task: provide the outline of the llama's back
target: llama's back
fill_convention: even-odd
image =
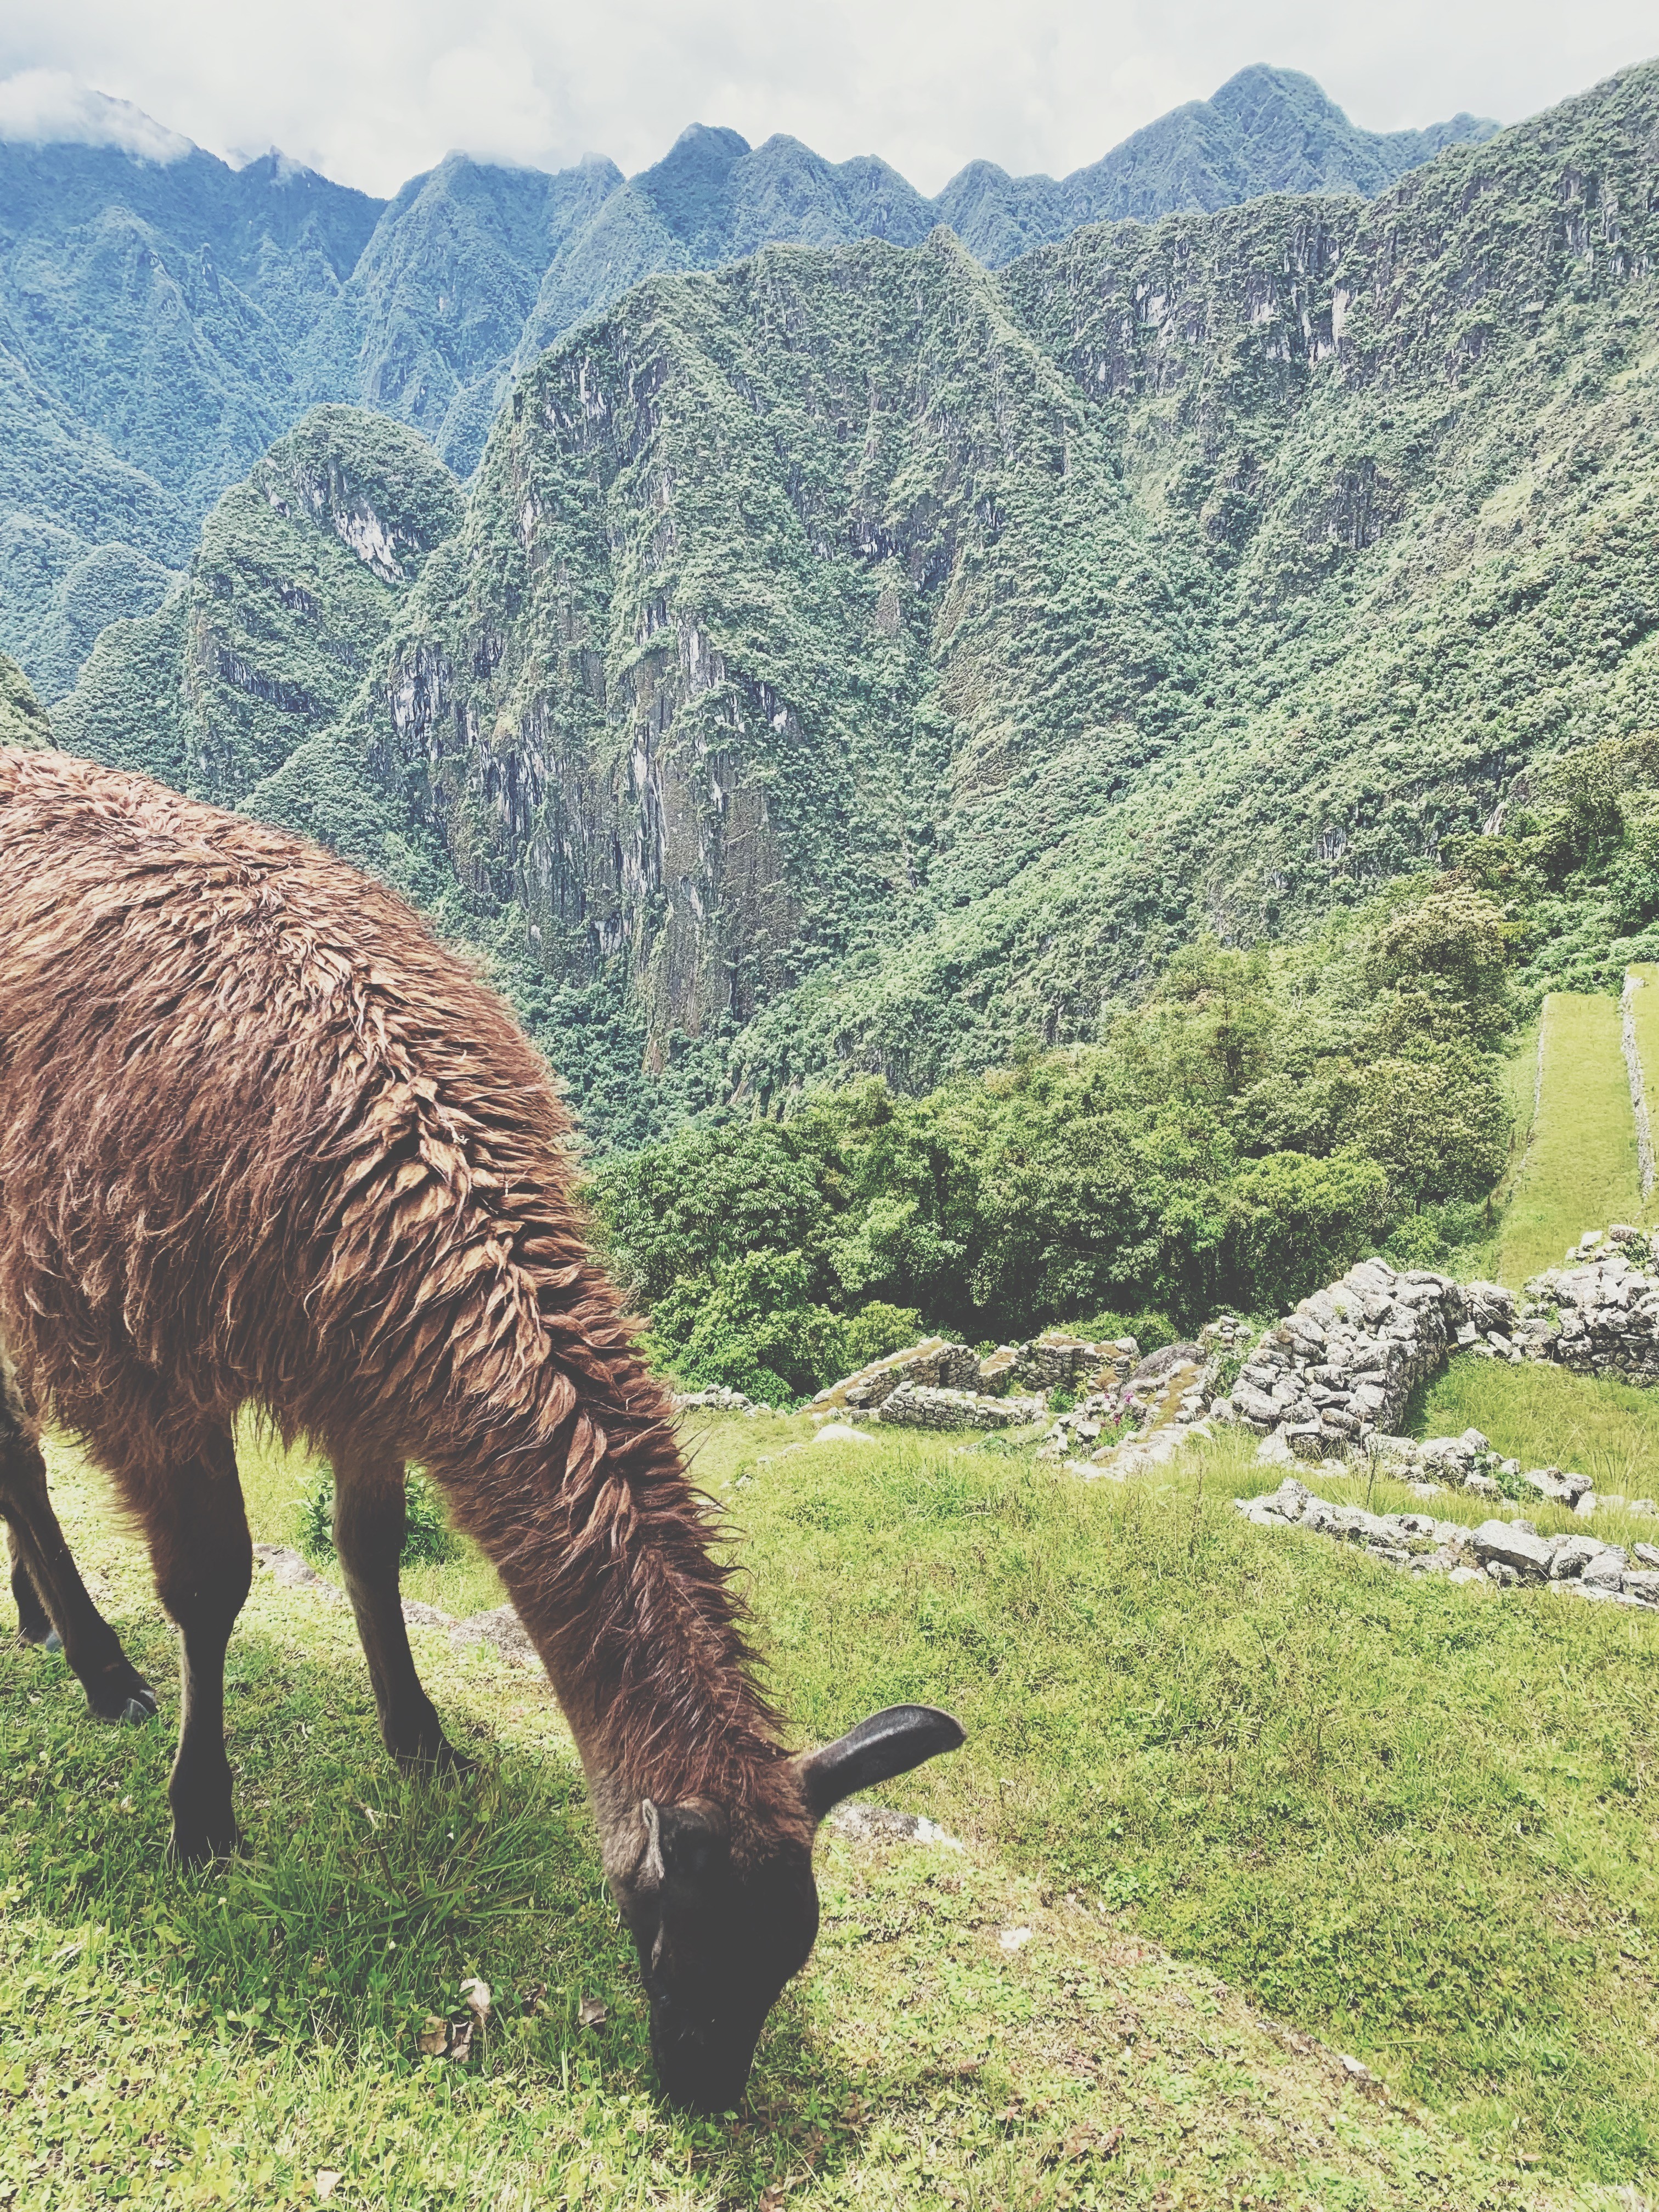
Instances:
[[[0,751],[0,1330],[63,1420],[102,1441],[118,1430],[123,1452],[159,1458],[247,1398],[264,1403],[285,1427],[322,1436],[375,1429],[389,1449],[442,1450],[446,1425],[544,1429],[569,1411],[561,1371],[609,1377],[643,1416],[661,1404],[629,1357],[610,1289],[587,1261],[566,1194],[568,1122],[541,1064],[496,1001],[396,897],[313,848],[148,783],[53,753]]]

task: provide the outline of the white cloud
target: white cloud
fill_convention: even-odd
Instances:
[[[68,143],[112,146],[163,163],[179,159],[192,150],[190,139],[156,122],[131,101],[109,97],[79,82],[67,70],[37,68],[21,71],[0,81],[0,139],[32,143]]]
[[[9,0],[0,14],[0,69],[57,85],[54,134],[76,115],[76,135],[114,131],[104,105],[70,106],[63,72],[101,87],[216,150],[275,144],[332,176],[385,194],[456,146],[497,158],[555,167],[596,150],[632,171],[658,159],[688,121],[731,125],[756,143],[781,130],[834,158],[875,151],[930,192],[969,159],[984,155],[1012,170],[1060,173],[1090,161],[1174,104],[1209,94],[1237,68],[1260,59],[1306,70],[1366,127],[1420,125],[1466,108],[1510,122],[1582,88],[1659,44],[1650,0],[1401,0],[1364,9],[1319,0],[591,0],[580,8],[534,0]],[[40,91],[21,100],[42,115],[52,103]]]

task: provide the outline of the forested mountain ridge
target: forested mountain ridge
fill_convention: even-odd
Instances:
[[[1464,116],[1420,134],[1358,131],[1307,78],[1260,67],[1243,72],[1210,103],[1191,103],[1071,179],[1014,179],[976,163],[931,202],[878,159],[830,163],[787,137],[751,149],[736,132],[692,126],[660,162],[630,180],[599,158],[553,175],[453,155],[383,204],[274,155],[236,170],[179,140],[177,159],[155,160],[112,146],[0,143],[0,637],[49,696],[66,690],[102,624],[159,606],[206,510],[313,402],[349,402],[389,412],[420,428],[461,475],[471,471],[516,366],[651,272],[720,264],[781,238],[829,246],[872,234],[914,245],[941,220],[959,226],[973,250],[992,263],[1101,215],[1215,204],[1285,183],[1369,191],[1444,143],[1490,129]]]
[[[994,274],[943,230],[918,247],[772,248],[719,275],[655,278],[539,359],[496,423],[459,535],[431,552],[340,720],[308,737],[295,770],[247,763],[215,789],[378,866],[495,954],[601,1139],[636,1137],[689,1106],[774,1097],[827,1069],[872,1067],[912,1090],[1004,1057],[1013,1042],[1087,1040],[1124,994],[1196,934],[1247,943],[1370,892],[1492,817],[1525,768],[1568,745],[1658,723],[1654,210],[1659,200],[1659,67],[1647,65],[1479,147],[1455,149],[1370,204],[1319,195],[1090,229]],[[106,733],[147,689],[122,673],[122,631],[99,656]],[[109,757],[76,700],[59,726]]]
[[[287,764],[307,740],[338,720],[367,673],[401,599],[434,547],[454,534],[463,514],[459,488],[422,438],[402,424],[356,410],[317,408],[216,504],[184,580],[154,615],[115,622],[101,635],[74,692],[57,704],[52,726],[59,744],[230,805]]]
[[[1094,228],[992,276],[944,234],[908,255],[872,244],[827,256],[776,248],[722,276],[653,283],[537,364],[494,434],[457,555],[439,556],[404,611],[385,681],[354,707],[353,737],[487,913],[519,913],[552,974],[611,1021],[623,974],[652,1068],[766,1097],[811,1071],[851,1062],[917,1088],[1006,1053],[1010,1040],[1088,1037],[1103,1006],[1195,933],[1247,940],[1328,901],[1350,901],[1489,816],[1520,769],[1564,743],[1657,720],[1653,224],[1659,70],[1650,66],[1476,149],[1456,150],[1370,204],[1280,197],[1206,216]]]

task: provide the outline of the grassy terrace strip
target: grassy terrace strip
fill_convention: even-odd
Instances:
[[[1413,1407],[1408,1422],[1413,1435],[1455,1436],[1472,1425],[1486,1434],[1501,1456],[1518,1458],[1524,1468],[1557,1465],[1590,1475],[1599,1496],[1639,1499],[1659,1495],[1659,1394],[1611,1381],[1594,1380],[1552,1365],[1513,1367],[1504,1363],[1460,1358],[1425,1385]],[[1659,1528],[1622,1519],[1609,1540],[1659,1542]],[[1596,1516],[1590,1532],[1607,1539],[1616,1516]],[[1566,1525],[1557,1516],[1549,1527]]]
[[[229,1741],[250,1856],[206,1880],[162,1872],[172,1645],[135,1547],[97,1508],[97,1484],[67,1451],[54,1453],[54,1490],[97,1594],[164,1693],[163,1729],[94,1727],[60,1664],[33,1651],[0,1654],[0,1994],[11,2028],[0,2067],[0,2202],[21,2206],[315,2203],[318,2173],[338,2172],[334,2204],[750,2206],[791,2193],[821,2205],[1603,2205],[1659,2160],[1659,2076],[1650,2031],[1659,1896],[1652,1850],[1659,1640],[1652,1624],[1534,1595],[1423,1587],[1328,1545],[1239,1527],[1226,1499],[1274,1482],[1234,1438],[1158,1484],[1084,1486],[1010,1450],[912,1436],[818,1446],[805,1420],[706,1422],[698,1471],[732,1510],[778,1690],[803,1735],[828,1735],[855,1708],[925,1693],[962,1711],[969,1747],[890,1793],[964,1840],[964,1851],[825,1842],[825,1935],[763,2043],[750,2109],[729,2128],[680,2121],[650,2101],[643,2006],[599,1875],[569,1740],[538,1677],[415,1632],[428,1686],[484,1771],[471,1787],[411,1790],[384,1761],[347,1608],[258,1579],[230,1656]],[[416,2058],[414,2036],[474,1972],[496,1991],[497,2024],[469,2069]],[[291,1541],[301,1470],[250,1440],[244,1453],[256,1536]],[[409,1577],[410,1591],[459,1613],[498,1597],[487,1568],[466,1562]],[[1346,2086],[1331,2050],[1355,2051],[1389,2087],[1384,2099]],[[586,1997],[609,2008],[602,2031],[577,2023]]]
[[[1659,1129],[1659,963],[1633,963],[1627,973],[1637,987],[1631,995],[1631,1007],[1638,1056],[1642,1067],[1644,1096],[1647,1105],[1650,1128]]]
[[[1498,1279],[1512,1287],[1561,1261],[1565,1252],[1587,1229],[1613,1221],[1638,1221],[1644,1218],[1628,1079],[1621,1049],[1620,1006],[1611,996],[1556,993],[1546,1000],[1543,1016],[1543,1065],[1536,1122],[1511,1194],[1498,1249]]]

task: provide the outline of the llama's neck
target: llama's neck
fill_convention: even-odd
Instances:
[[[783,1759],[775,1717],[758,1691],[725,1570],[711,1557],[709,1526],[688,1483],[674,1439],[660,1425],[641,1429],[605,1412],[580,1407],[556,1449],[483,1481],[476,1469],[467,1481],[462,1514],[489,1553],[542,1658],[574,1732],[600,1811],[648,1796],[668,1802],[708,1795],[738,1812],[765,1808]]]

